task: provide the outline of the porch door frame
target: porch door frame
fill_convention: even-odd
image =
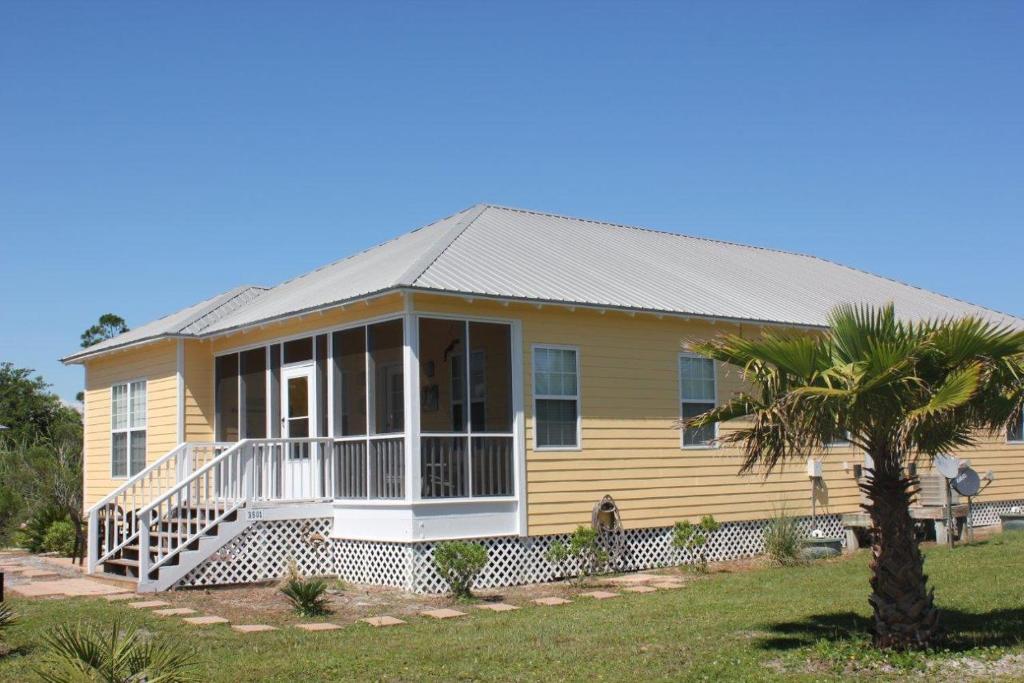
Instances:
[[[315,361],[305,361],[282,366],[280,386],[281,426],[281,438],[313,438],[317,436],[316,377],[316,368]],[[313,459],[315,455],[313,447],[307,444],[289,444],[285,449],[284,466],[284,497],[289,498],[311,498],[314,490]],[[305,437],[295,437],[291,431],[291,419],[304,419],[290,417],[289,385],[292,379],[305,378],[307,386],[307,432]]]

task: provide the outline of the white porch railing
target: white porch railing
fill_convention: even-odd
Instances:
[[[333,477],[331,471],[330,438],[280,439],[247,439],[237,443],[150,502],[139,511],[139,527],[144,533],[137,534],[140,581],[148,581],[150,572],[159,568],[248,502],[309,501],[333,498]]]
[[[221,452],[232,445],[228,443],[204,442],[192,442],[179,445],[137,474],[88,510],[88,571],[93,572],[98,564],[110,558],[137,537],[139,529],[137,511],[174,485],[189,476],[191,472],[211,461]]]

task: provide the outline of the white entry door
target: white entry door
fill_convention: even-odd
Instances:
[[[314,382],[314,366],[310,364],[295,366],[285,366],[282,371],[282,437],[292,439],[312,437],[317,434]],[[313,473],[312,450],[309,443],[296,443],[287,445],[284,466],[284,497],[288,499],[303,499],[312,497],[313,485]]]

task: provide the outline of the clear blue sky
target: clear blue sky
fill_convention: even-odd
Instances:
[[[36,369],[67,399],[81,388],[82,372],[55,359],[77,347],[79,333],[105,311],[120,313],[134,326],[241,283],[275,283],[479,201],[580,215],[815,254],[1023,316],[1021,267],[1024,245],[1024,5],[1017,3],[768,2],[496,3],[126,3],[8,2],[0,9],[0,359]]]

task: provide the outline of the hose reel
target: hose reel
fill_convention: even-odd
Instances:
[[[625,549],[625,535],[620,515],[619,509],[612,496],[606,494],[599,502],[594,505],[592,513],[592,527],[609,552],[613,563],[624,555]]]

